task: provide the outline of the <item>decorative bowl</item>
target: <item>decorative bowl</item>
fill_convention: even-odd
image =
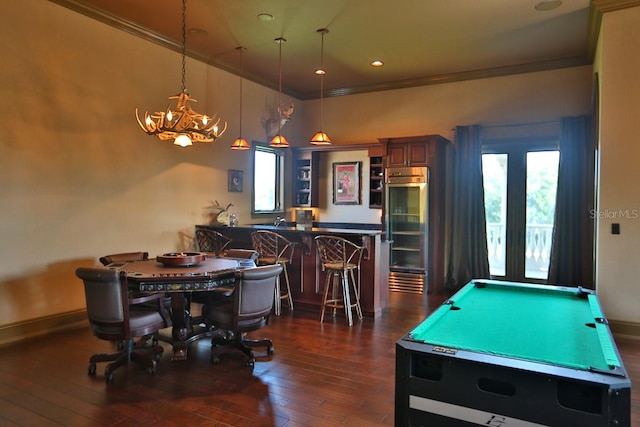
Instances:
[[[206,260],[206,254],[198,252],[181,252],[177,253],[167,253],[156,257],[156,260],[166,266],[187,266],[196,265]]]

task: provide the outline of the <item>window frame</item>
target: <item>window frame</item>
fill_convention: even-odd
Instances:
[[[281,149],[274,148],[264,143],[253,141],[251,150],[252,158],[253,183],[251,193],[251,212],[252,218],[270,217],[276,214],[285,214],[285,189],[286,151]],[[255,180],[258,175],[256,172],[256,152],[273,153],[276,157],[276,170],[274,179],[275,201],[275,208],[272,210],[256,210],[256,203]]]

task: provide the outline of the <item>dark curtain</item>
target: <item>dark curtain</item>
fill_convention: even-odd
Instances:
[[[594,221],[593,214],[595,159],[594,138],[591,132],[591,125],[589,116],[562,118],[561,123],[559,171],[554,224],[550,260],[548,283],[569,286],[581,286],[593,289],[593,253]]]
[[[489,270],[484,202],[481,149],[481,128],[478,124],[469,126],[456,126],[455,133],[452,167],[451,204],[451,228],[450,251],[447,270],[446,285],[447,290],[454,291],[460,288],[473,278],[489,278]]]

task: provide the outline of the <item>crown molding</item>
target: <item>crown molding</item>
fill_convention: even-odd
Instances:
[[[601,20],[602,13],[640,5],[640,0],[592,0],[589,25],[589,54],[585,57],[558,58],[530,63],[518,64],[415,78],[369,85],[345,87],[325,91],[324,97],[333,97],[423,86],[472,80],[580,66],[592,64]],[[181,53],[181,43],[149,30],[123,18],[81,2],[77,0],[48,0],[57,4],[171,50]],[[186,55],[192,58],[238,76],[238,71],[230,69],[208,57],[187,48]],[[283,87],[283,93],[300,100],[307,100],[321,98],[318,91],[301,93]],[[274,90],[278,90],[277,86],[273,83],[246,73],[243,78]]]
[[[120,30],[181,54],[182,52],[182,46],[180,41],[174,40],[152,31],[135,23],[101,9],[88,5],[77,0],[48,0],[51,2],[74,11]],[[238,70],[231,69],[215,61],[210,57],[198,53],[187,47],[185,55],[189,57],[235,75],[239,75]],[[272,82],[267,81],[245,73],[243,78],[277,91],[279,87]],[[300,93],[283,88],[283,93],[298,99],[302,99]]]
[[[596,49],[601,27],[603,14],[609,12],[640,6],[640,0],[592,0],[590,6],[590,10],[588,34],[588,58],[591,63],[594,61]]]
[[[608,12],[629,8],[633,7],[640,6],[640,0],[592,0],[591,3],[592,7],[598,10],[603,13]]]
[[[542,61],[498,67],[437,75],[378,84],[342,88],[331,90],[325,93],[325,97],[331,97],[397,89],[408,88],[429,85],[449,83],[472,80],[526,73],[581,66],[590,64],[586,57],[577,57],[561,58]]]

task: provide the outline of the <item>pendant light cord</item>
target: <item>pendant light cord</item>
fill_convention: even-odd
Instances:
[[[324,69],[323,61],[324,53],[324,35],[329,30],[323,29],[321,32],[321,50],[320,67],[321,71],[320,80],[321,78],[320,87],[320,107],[321,111],[320,118],[320,130],[323,131],[324,129],[323,121],[324,111],[323,97],[324,89],[324,76],[326,73]]]
[[[187,93],[186,84],[186,0],[182,0],[182,44],[181,48],[182,60],[182,92],[186,94]]]
[[[240,138],[242,138],[242,130],[243,96],[243,55],[244,47],[240,46],[241,47],[236,48],[240,50],[240,106],[239,129],[240,129],[239,134]]]
[[[282,44],[287,41],[282,36],[276,39],[279,45],[279,65],[278,63],[279,71],[279,82],[278,103],[277,107],[278,115],[278,134],[280,137],[281,131],[281,123],[282,119],[281,114],[281,109],[282,103],[281,104],[282,81]]]

